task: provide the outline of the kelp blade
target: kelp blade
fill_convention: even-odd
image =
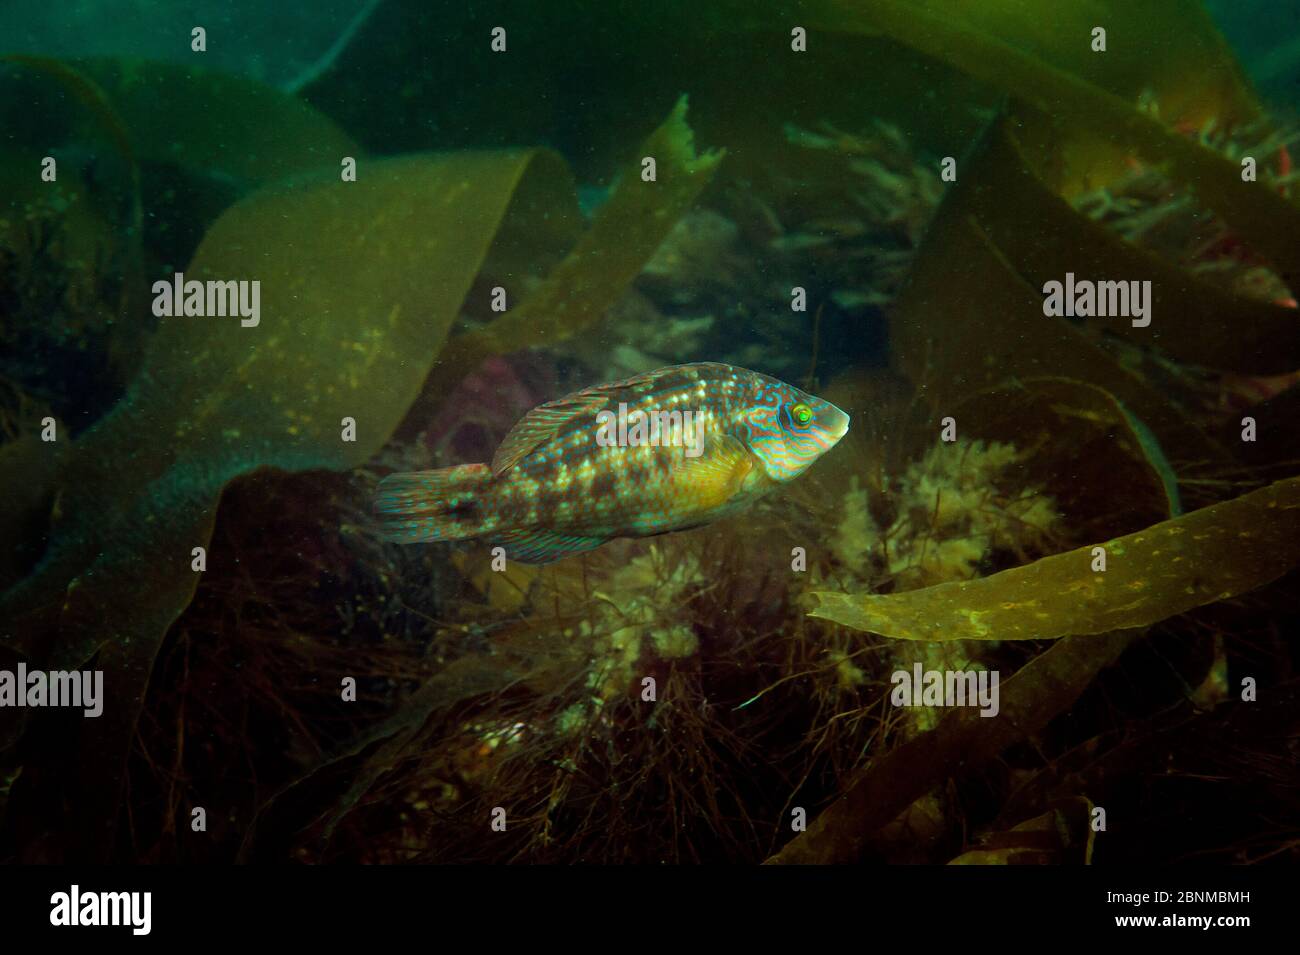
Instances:
[[[531,193],[527,206],[554,215],[577,215],[571,182],[561,161],[551,153],[529,152],[408,157],[366,165],[355,184],[333,178],[276,187],[236,204],[213,226],[186,272],[189,278],[257,278],[263,287],[261,323],[245,329],[238,318],[166,317],[146,356],[144,370],[124,401],[71,448],[59,483],[64,517],[53,525],[48,551],[32,577],[0,597],[1,644],[55,668],[78,667],[97,652],[111,673],[105,718],[87,723],[82,742],[87,803],[78,811],[88,829],[87,852],[105,854],[127,750],[157,648],[171,623],[189,603],[199,580],[191,565],[193,547],[209,547],[218,498],[228,481],[262,467],[347,469],[363,462],[386,441],[418,392],[496,232],[520,193]],[[343,440],[343,418],[356,420],[356,441]]]
[[[1101,544],[1090,545],[987,577],[888,595],[856,595],[822,592],[813,595],[819,603],[810,613],[851,628],[899,639],[925,641],[1050,639],[1144,627],[1192,609],[1256,589],[1282,576],[1300,561],[1300,478],[1293,478]],[[1105,550],[1105,571],[1093,571],[1096,546]]]

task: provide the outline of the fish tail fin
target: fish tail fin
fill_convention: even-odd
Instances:
[[[374,508],[384,538],[399,543],[456,540],[476,537],[481,530],[484,517],[483,492],[492,482],[492,470],[485,464],[479,463],[432,470],[392,474],[381,481],[376,492]]]

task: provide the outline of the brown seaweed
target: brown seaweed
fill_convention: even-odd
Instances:
[[[257,329],[240,328],[234,321],[166,320],[150,344],[143,371],[123,403],[72,446],[57,481],[63,516],[54,524],[50,548],[32,576],[0,597],[5,647],[60,668],[79,665],[96,653],[110,678],[106,716],[85,732],[83,770],[102,800],[82,815],[95,828],[90,845],[107,846],[125,753],[160,641],[192,596],[199,575],[191,568],[192,548],[208,547],[218,500],[227,482],[258,469],[347,469],[363,463],[387,441],[418,395],[473,281],[499,237],[552,236],[557,221],[576,221],[572,185],[562,161],[541,149],[517,152],[412,156],[369,163],[353,184],[328,174],[275,185],[236,204],[212,227],[185,272],[190,279],[256,275],[265,287],[265,315]],[[719,156],[706,157],[694,178],[673,184],[673,175],[692,172],[694,161],[682,105],[648,144],[662,149],[668,189],[612,204],[590,240],[543,292],[550,302],[571,297],[574,309],[546,326],[569,333],[602,314],[706,181]],[[615,254],[601,245],[618,237],[619,268],[607,267]],[[356,429],[355,441],[343,437],[350,420]],[[138,447],[140,436],[163,438]]]
[[[1096,834],[1091,825],[1093,804],[1085,797],[1074,797],[1061,801],[1045,812],[1005,830],[982,835],[977,848],[969,849],[951,861],[949,865],[999,865],[1086,864],[1090,863]]]
[[[1176,134],[1117,95],[959,20],[890,0],[874,0],[860,6],[828,2],[820,18],[828,29],[882,34],[944,62],[1029,104],[1040,117],[1051,117],[1055,128],[1069,130],[1071,143],[1103,138],[1163,167],[1170,177],[1193,188],[1207,205],[1223,216],[1247,241],[1276,265],[1278,273],[1291,288],[1300,285],[1300,260],[1289,237],[1300,232],[1300,209],[1258,184],[1243,182],[1240,167],[1196,142]],[[1187,35],[1177,20],[1169,36]],[[1100,138],[1090,131],[1102,131]]]
[[[1009,746],[1044,727],[1055,716],[1068,708],[1083,692],[1100,671],[1114,662],[1140,632],[1128,631],[1091,638],[1071,638],[1058,642],[1005,681],[1001,687],[1001,709],[997,719],[983,720],[976,709],[962,708],[948,713],[935,729],[916,737],[859,770],[846,785],[841,796],[814,820],[808,829],[767,860],[768,864],[845,863],[859,860],[872,834],[893,820],[900,812],[953,774],[997,755]]]
[[[1293,478],[1232,500],[1207,507],[1129,535],[1044,558],[1032,564],[971,581],[959,581],[892,595],[853,595],[819,592],[812,614],[846,626],[899,639],[927,641],[1052,639],[1145,627],[1207,603],[1226,600],[1274,581],[1300,562],[1300,478]],[[1099,571],[1097,547],[1105,551],[1105,569]]]
[[[236,205],[213,227],[186,272],[195,277],[256,274],[266,284],[267,314],[258,330],[183,319],[165,323],[152,343],[141,377],[121,406],[74,446],[61,479],[64,518],[56,524],[49,551],[34,575],[4,595],[5,646],[60,667],[79,665],[96,652],[110,677],[107,715],[85,733],[85,771],[107,803],[86,810],[95,827],[112,827],[122,759],[160,639],[193,594],[197,575],[190,567],[192,547],[207,546],[220,489],[235,476],[260,468],[348,468],[363,462],[386,441],[419,390],[467,290],[516,194],[551,190],[564,177],[557,159],[537,152],[411,157],[374,164],[355,184],[327,180],[273,189]],[[357,421],[357,441],[340,439],[347,417]],[[139,436],[166,436],[147,451],[138,447]],[[534,210],[556,211],[555,200],[544,200]],[[100,828],[90,844],[103,845],[107,830]]]
[[[221,173],[251,183],[266,183],[314,168],[337,167],[342,157],[365,155],[356,142],[328,117],[297,98],[256,80],[193,66],[124,57],[92,57],[72,60],[63,66],[92,82],[128,134],[134,154],[142,161],[170,162]]]

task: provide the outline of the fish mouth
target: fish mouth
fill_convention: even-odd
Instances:
[[[832,443],[836,443],[846,435],[849,429],[851,418],[848,414],[835,406],[831,405],[830,408],[834,415],[832,426],[826,429],[828,436]]]

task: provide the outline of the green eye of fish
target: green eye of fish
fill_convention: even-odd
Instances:
[[[795,422],[800,425],[806,425],[813,419],[813,413],[811,409],[808,405],[800,403],[794,406],[791,413]]]

